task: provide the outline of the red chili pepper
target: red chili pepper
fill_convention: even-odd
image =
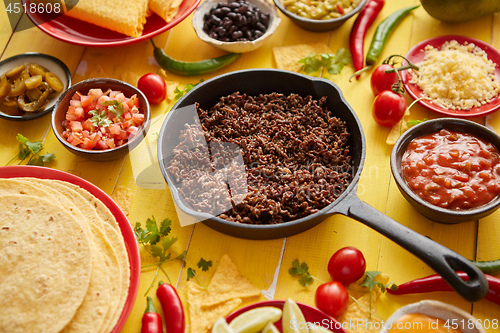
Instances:
[[[387,288],[388,293],[396,295],[415,294],[442,291],[454,291],[440,275],[435,274],[422,278],[417,279],[398,285],[396,289]],[[497,304],[500,304],[500,279],[490,275],[485,274],[489,287],[488,291],[485,297],[488,300]],[[468,275],[464,272],[457,272],[457,275],[465,281],[469,280]]]
[[[164,314],[166,326],[167,333],[184,333],[185,327],[185,316],[183,306],[181,301],[176,290],[172,285],[164,283],[160,281],[156,294],[162,306]]]
[[[376,17],[377,17],[385,3],[385,0],[369,0],[365,6],[360,12],[357,17],[351,30],[350,37],[350,51],[355,72],[362,69],[364,65],[364,40],[368,29],[373,23]],[[357,75],[355,79],[359,79],[360,75]]]
[[[148,295],[147,300],[147,305],[146,310],[142,318],[142,324],[141,333],[162,333],[163,331],[162,321],[161,316],[157,313],[152,300]]]

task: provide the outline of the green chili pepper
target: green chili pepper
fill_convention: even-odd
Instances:
[[[376,63],[384,48],[388,38],[391,33],[398,24],[403,19],[412,11],[421,5],[417,5],[404,8],[396,11],[389,16],[381,22],[378,26],[376,30],[369,49],[366,58],[366,65],[370,66]]]
[[[366,56],[365,61],[366,66],[359,70],[354,73],[351,78],[360,74],[370,69],[376,62],[380,56],[384,48],[388,38],[391,33],[394,29],[399,23],[403,19],[412,11],[421,5],[417,5],[404,8],[396,11],[390,15],[380,23],[377,27],[375,32],[369,49]]]
[[[175,74],[186,76],[190,76],[201,75],[213,72],[221,68],[222,68],[238,59],[242,55],[239,53],[231,53],[217,57],[197,62],[187,62],[176,60],[166,55],[162,49],[156,46],[152,40],[151,41],[154,47],[154,56],[159,65],[164,69]]]
[[[486,261],[479,261],[471,260],[471,262],[477,266],[482,272],[492,275],[497,275],[495,274],[500,273],[500,259],[496,260]]]

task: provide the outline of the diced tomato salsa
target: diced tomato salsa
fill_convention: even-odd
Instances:
[[[63,137],[72,145],[81,148],[91,150],[103,150],[115,148],[123,145],[136,136],[140,128],[144,121],[144,114],[140,113],[139,107],[140,103],[137,96],[126,97],[122,92],[109,90],[104,92],[100,89],[90,89],[88,94],[84,95],[77,91],[72,97],[66,113],[66,118],[63,124],[65,131],[63,131]]]
[[[498,150],[491,144],[475,136],[466,133],[444,130],[412,140],[404,154],[402,160],[403,174],[406,181],[412,190],[424,200],[434,205],[453,210],[461,210],[475,208],[488,203],[500,194],[500,159]]]

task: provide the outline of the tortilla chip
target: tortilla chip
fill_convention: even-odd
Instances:
[[[310,44],[301,44],[278,47],[273,48],[273,53],[277,68],[279,69],[292,71],[299,72],[302,65],[297,61],[308,56],[313,52],[316,54],[331,54],[332,52],[326,44],[322,43],[312,43]]]
[[[207,294],[203,301],[202,307],[209,307],[220,303],[224,303],[233,298],[239,298],[257,296],[261,294],[261,290],[255,287],[248,279],[241,275],[235,263],[230,259],[228,255],[223,255],[220,261],[216,271],[208,286],[209,294]]]
[[[109,0],[105,1],[99,0],[79,0],[76,6],[66,13],[67,16],[77,19],[111,30],[133,37],[141,37],[147,17],[149,15],[148,6],[148,0],[136,0],[132,1],[116,0]]]
[[[233,311],[242,301],[240,298],[234,298],[222,303],[212,306],[207,307],[202,305],[203,300],[209,294],[206,290],[193,281],[189,281],[187,284],[187,300],[189,304],[190,324],[190,329],[191,333],[203,333],[211,329],[216,320],[221,317],[224,317]]]
[[[117,186],[113,192],[111,197],[118,205],[121,208],[125,215],[129,216],[131,206],[132,196],[131,190],[124,186]]]
[[[183,0],[149,0],[149,9],[156,14],[162,18],[166,22],[170,22],[174,18],[178,11],[179,7]]]
[[[370,303],[370,294],[368,288],[360,285],[363,279],[348,286],[349,293],[355,300],[350,297],[348,307],[345,313],[341,315],[338,319],[339,322],[344,323],[343,326],[349,333],[377,333],[382,326],[382,320],[378,318],[376,304],[379,297],[382,293],[380,289],[376,287],[371,291],[371,306]],[[386,274],[380,274],[375,277],[375,280],[380,282],[385,285],[389,282],[389,276]]]

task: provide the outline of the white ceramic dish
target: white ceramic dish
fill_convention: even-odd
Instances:
[[[464,333],[486,333],[480,322],[469,313],[455,306],[438,301],[432,300],[424,300],[419,302],[406,305],[394,312],[385,323],[379,333],[388,333],[390,329],[401,316],[412,313],[419,313],[438,318],[449,322],[450,327],[457,326],[456,328],[461,330]],[[422,329],[423,333],[426,329]]]
[[[253,41],[223,42],[210,37],[203,29],[204,21],[204,15],[211,10],[211,8],[217,5],[219,1],[208,0],[201,3],[194,12],[192,20],[193,28],[200,39],[215,47],[228,52],[241,53],[253,51],[263,45],[276,30],[281,20],[275,6],[271,2],[264,0],[246,0],[249,2],[257,6],[261,12],[270,14],[268,27],[265,34]]]
[[[71,86],[72,79],[70,71],[62,61],[50,55],[39,53],[24,53],[22,54],[16,55],[1,61],[0,64],[0,76],[12,68],[22,64],[35,63],[46,68],[60,78],[64,85],[64,89],[59,93],[50,98],[49,102],[43,111],[35,112],[26,112],[22,115],[11,115],[0,112],[0,117],[12,120],[29,120],[38,118],[52,111],[53,108],[59,96]]]

